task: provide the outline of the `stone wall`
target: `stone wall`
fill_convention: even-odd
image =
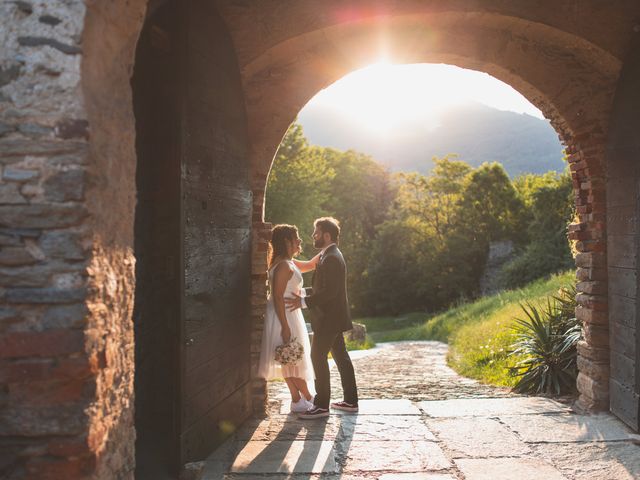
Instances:
[[[569,238],[575,241],[577,274],[577,304],[576,315],[583,323],[583,338],[578,344],[578,369],[577,387],[580,393],[578,407],[587,410],[596,410],[609,409],[609,351],[607,290],[606,233],[606,198],[603,161],[605,137],[603,131],[587,132],[580,136],[577,143],[570,146],[567,150],[574,188],[578,221],[569,226]]]
[[[271,237],[271,224],[262,222],[262,207],[261,196],[254,196],[254,218],[252,230],[252,263],[251,296],[251,363],[253,384],[252,397],[252,407],[255,414],[260,416],[266,413],[267,388],[265,380],[257,376],[257,370],[261,349],[262,336],[264,325],[264,317],[266,309],[267,285],[267,258],[268,244]]]
[[[78,478],[97,470],[104,449],[111,448],[109,459],[113,473],[132,470],[132,433],[116,426],[132,423],[131,410],[127,408],[131,399],[133,353],[131,331],[120,319],[111,317],[110,309],[117,303],[130,314],[131,300],[124,287],[133,281],[133,257],[125,251],[107,251],[96,245],[88,185],[96,181],[90,159],[90,130],[80,90],[83,19],[86,11],[83,2],[35,2],[19,1],[0,4],[2,51],[0,61],[0,144],[1,160],[0,205],[0,293],[3,303],[0,328],[0,440],[2,455],[0,470],[8,478]],[[108,433],[115,430],[126,434],[122,438]],[[116,271],[109,265],[120,265]]]
[[[132,248],[135,162],[129,81],[130,66],[144,2],[120,2],[128,14],[91,7],[87,14],[84,2],[51,1],[7,1],[0,5],[2,50],[0,60],[0,143],[2,178],[0,185],[1,270],[2,320],[0,327],[0,443],[2,452],[0,470],[6,478],[81,478],[87,476],[118,478],[133,475],[133,332],[131,326],[134,261]],[[87,73],[87,56],[92,57],[99,42],[103,69],[95,61]],[[104,119],[124,104],[127,113],[111,124]],[[115,76],[125,89],[107,88]],[[87,102],[93,87],[99,94]],[[113,15],[106,23],[96,20]],[[112,34],[107,48],[103,39]],[[129,22],[131,33],[122,27]],[[117,1],[109,5],[117,11]]]
[[[484,296],[495,293],[500,290],[500,273],[502,268],[506,263],[514,258],[514,246],[512,241],[499,241],[491,242],[489,246],[489,252],[484,269],[484,271],[480,279],[480,294]]]
[[[105,352],[105,359],[96,373],[98,387],[92,394],[91,405],[87,412],[90,424],[89,431],[96,431],[97,441],[89,445],[89,451],[98,459],[91,475],[95,478],[132,478],[135,464],[134,387],[134,337],[132,317],[135,286],[134,219],[136,199],[135,174],[136,170],[135,131],[131,85],[135,48],[142,26],[147,2],[143,0],[116,0],[108,2],[87,0],[82,37],[81,89],[75,94],[83,100],[90,131],[89,165],[90,169],[86,203],[91,220],[92,259],[88,271],[89,293],[87,301],[90,312],[85,330],[88,340],[87,351]]]

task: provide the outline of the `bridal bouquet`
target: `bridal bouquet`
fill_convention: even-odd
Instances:
[[[277,346],[275,350],[275,360],[283,365],[295,365],[302,359],[304,352],[303,346],[295,337],[290,339],[290,341],[284,344]]]

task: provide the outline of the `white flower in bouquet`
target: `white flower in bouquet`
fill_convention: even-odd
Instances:
[[[303,346],[295,337],[290,339],[290,341],[275,348],[275,360],[283,365],[295,365],[303,358],[304,350]]]

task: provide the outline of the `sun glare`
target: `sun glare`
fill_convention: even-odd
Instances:
[[[388,135],[419,119],[426,123],[425,128],[437,127],[439,116],[454,106],[468,102],[478,102],[498,109],[515,111],[542,118],[541,112],[510,86],[484,73],[441,64],[394,65],[385,62],[381,62],[353,72],[317,94],[304,108],[321,108],[333,110],[335,114],[341,115],[374,134]]]

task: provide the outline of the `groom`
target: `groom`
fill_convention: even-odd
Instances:
[[[312,287],[307,289],[305,298],[297,296],[285,300],[290,310],[301,308],[309,308],[311,313],[311,321],[314,334],[311,349],[311,356],[316,378],[315,382],[316,394],[313,407],[298,416],[303,419],[323,418],[329,416],[330,388],[330,376],[327,353],[331,352],[340,374],[344,396],[344,401],[332,403],[331,408],[352,412],[358,412],[358,396],[353,366],[345,345],[343,332],[353,329],[349,311],[346,288],[346,263],[337,245],[340,231],[338,220],[330,217],[315,219],[313,235],[314,246],[321,251],[312,282]]]

